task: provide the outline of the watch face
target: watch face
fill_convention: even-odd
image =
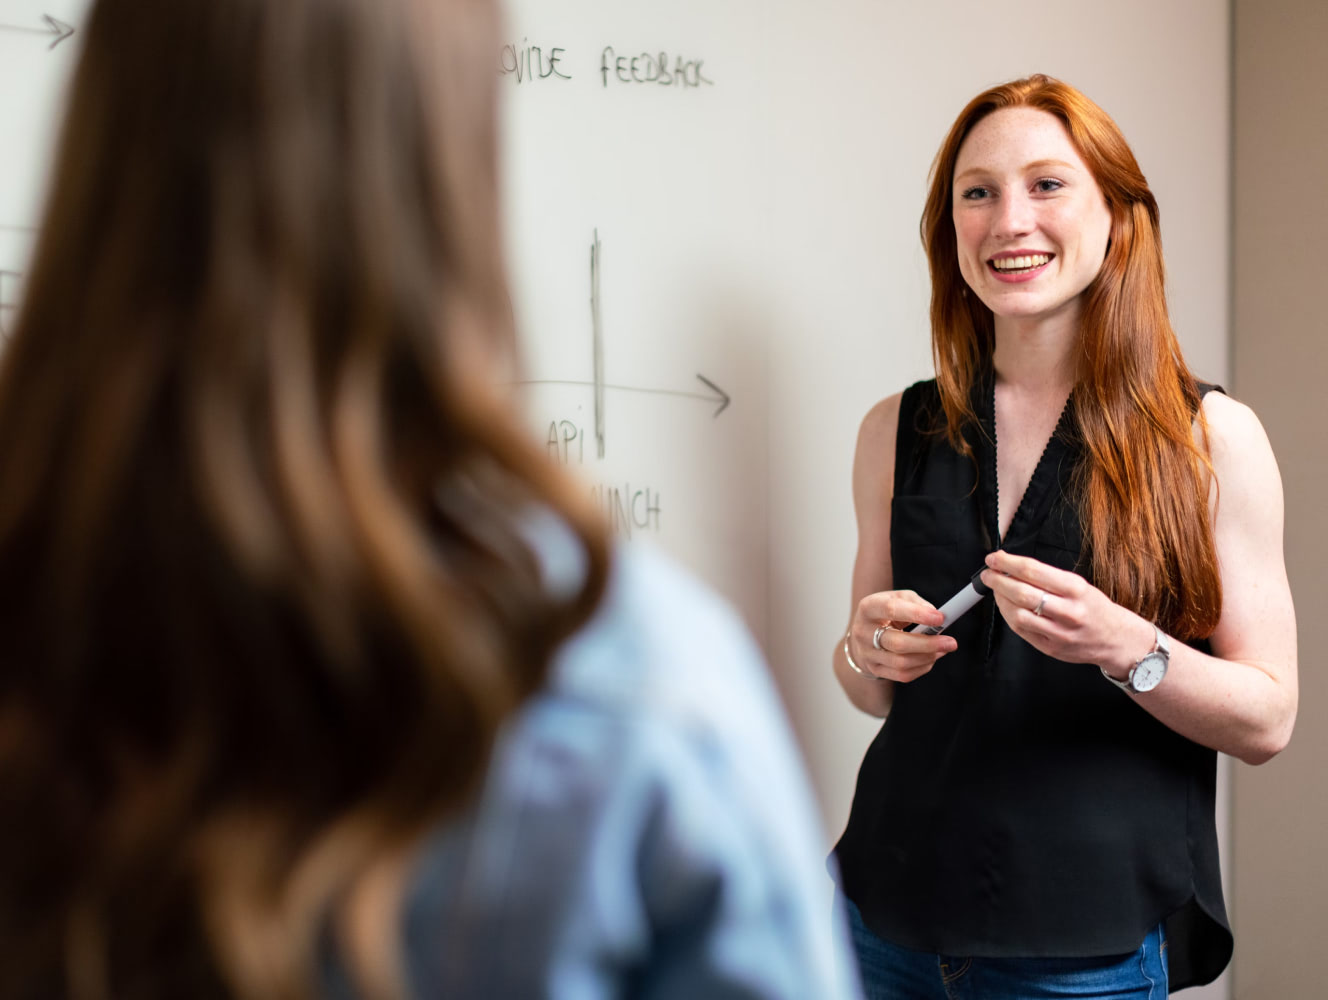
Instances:
[[[1152,690],[1162,681],[1167,669],[1167,658],[1159,653],[1155,652],[1147,655],[1138,663],[1132,672],[1130,680],[1131,685],[1136,692],[1146,692]]]

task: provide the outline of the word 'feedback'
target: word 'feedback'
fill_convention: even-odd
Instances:
[[[610,87],[610,73],[617,82],[625,84],[649,84],[690,88],[706,85],[713,86],[713,82],[702,74],[703,60],[686,60],[681,56],[674,56],[670,69],[670,55],[666,52],[651,53],[646,52],[631,56],[618,56],[612,46],[608,46],[601,52],[600,71],[603,87]]]

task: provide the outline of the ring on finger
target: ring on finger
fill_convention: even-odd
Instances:
[[[883,649],[880,642],[881,636],[887,631],[895,630],[892,625],[886,623],[878,627],[874,633],[872,643],[874,648],[878,650]]]
[[[1043,609],[1048,595],[1044,590],[1041,594],[1040,600],[1037,605],[1033,610],[1033,614],[1036,616],[1041,617],[1043,613]]]

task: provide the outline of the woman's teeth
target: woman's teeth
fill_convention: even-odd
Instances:
[[[994,268],[1001,271],[1009,271],[1026,270],[1042,266],[1050,261],[1052,255],[1046,254],[1028,255],[998,259],[994,259],[990,262]]]

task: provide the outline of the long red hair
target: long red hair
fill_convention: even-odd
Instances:
[[[1041,74],[991,88],[974,98],[956,119],[935,159],[920,229],[932,280],[931,318],[933,354],[950,442],[966,453],[962,429],[977,420],[971,401],[973,387],[989,365],[994,346],[993,313],[974,295],[968,295],[959,269],[952,213],[953,176],[960,148],[973,127],[992,111],[1027,106],[1056,116],[1104,194],[1112,219],[1108,250],[1100,272],[1084,293],[1080,357],[1073,408],[1086,453],[1076,484],[1086,550],[1091,553],[1093,582],[1110,597],[1181,638],[1203,638],[1215,629],[1221,610],[1221,584],[1208,506],[1210,460],[1194,440],[1193,422],[1205,433],[1197,381],[1185,363],[1167,312],[1158,206],[1129,147],[1113,119],[1074,87]]]

